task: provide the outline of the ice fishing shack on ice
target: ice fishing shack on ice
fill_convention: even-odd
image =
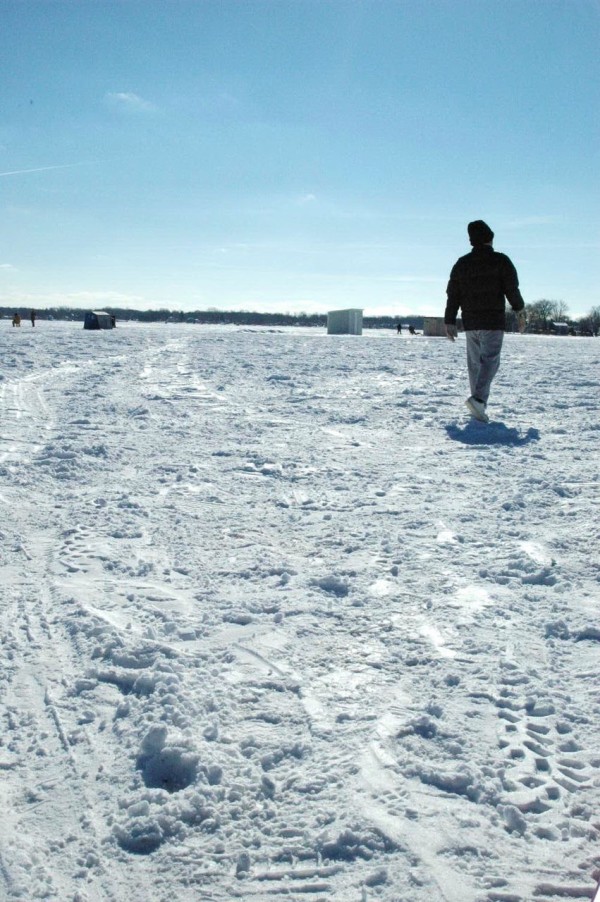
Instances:
[[[363,315],[362,309],[347,309],[327,312],[327,334],[343,334],[362,335]]]
[[[85,313],[84,322],[84,329],[94,330],[105,329],[112,329],[115,325],[115,317],[107,312],[103,311],[89,311]]]

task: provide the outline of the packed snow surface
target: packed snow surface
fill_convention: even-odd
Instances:
[[[318,899],[340,902],[546,902],[593,898],[600,862],[599,536],[600,340],[508,335],[491,399],[489,426],[468,419],[465,343],[384,332],[332,337],[319,330],[265,330],[122,324],[113,332],[84,332],[79,324],[44,322],[15,329],[1,322],[0,431],[0,899],[133,902]]]

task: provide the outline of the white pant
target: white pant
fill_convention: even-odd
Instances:
[[[492,381],[498,370],[500,363],[500,357],[504,334],[504,330],[466,330],[467,358],[471,395],[487,404]]]

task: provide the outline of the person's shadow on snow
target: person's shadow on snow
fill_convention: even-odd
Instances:
[[[514,427],[510,428],[500,422],[492,422],[485,424],[471,419],[465,426],[461,427],[455,422],[445,426],[449,439],[469,445],[489,445],[522,446],[541,439],[539,430],[531,427],[524,434]]]

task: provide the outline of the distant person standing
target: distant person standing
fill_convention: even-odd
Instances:
[[[447,302],[444,319],[447,337],[454,341],[458,335],[456,322],[458,310],[462,308],[462,318],[466,336],[468,369],[471,395],[465,403],[473,417],[483,422],[490,422],[486,409],[492,381],[499,368],[505,327],[505,297],[517,314],[519,331],[523,331],[525,327],[524,302],[520,292],[517,272],[509,257],[493,250],[494,233],[484,221],[478,220],[468,223],[468,233],[472,248],[470,253],[460,258],[453,266],[447,288]]]
[[[32,327],[35,327],[36,316],[36,312],[35,310],[31,310],[30,316]]]
[[[12,319],[12,326],[15,327],[20,327],[21,323],[21,318],[19,313],[15,312]]]
[[[402,334],[402,325],[403,324],[399,323],[397,325],[397,334]]]

